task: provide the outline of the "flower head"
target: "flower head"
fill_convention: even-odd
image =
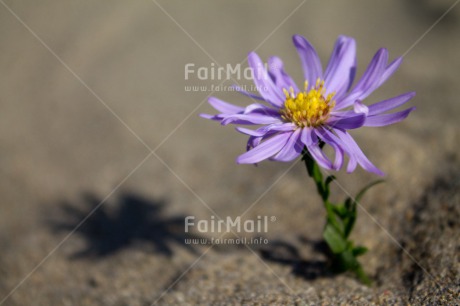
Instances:
[[[257,163],[265,159],[288,162],[298,157],[305,147],[321,167],[331,170],[338,170],[343,167],[345,154],[349,157],[347,171],[352,173],[358,164],[367,171],[382,175],[381,171],[371,163],[348,132],[349,129],[355,129],[364,126],[385,126],[404,120],[415,107],[392,113],[385,113],[407,103],[416,93],[410,92],[367,106],[361,102],[387,80],[396,71],[403,59],[399,58],[388,64],[388,51],[382,48],[374,56],[360,80],[352,87],[356,69],[356,44],[353,38],[340,36],[336,42],[327,67],[324,73],[317,53],[311,44],[302,36],[294,35],[293,41],[301,60],[305,81],[302,91],[285,71],[282,62],[278,57],[269,57],[267,70],[257,54],[252,51],[248,56],[248,62],[253,72],[254,83],[259,90],[260,96],[254,95],[236,87],[241,93],[266,103],[254,103],[244,107],[233,105],[213,97],[208,102],[221,113],[216,115],[201,114],[205,118],[220,121],[222,125],[232,124],[261,126],[253,130],[237,126],[238,131],[249,136],[246,152],[237,158],[237,163]],[[321,149],[323,143],[332,146],[335,155],[334,162]]]
[[[323,125],[328,118],[332,109],[335,105],[335,101],[332,100],[334,93],[330,93],[326,97],[325,93],[324,82],[318,79],[315,87],[311,88],[308,92],[308,81],[305,81],[305,88],[303,92],[295,93],[292,87],[290,88],[290,92],[283,88],[286,98],[284,103],[284,107],[280,110],[281,116],[284,120],[294,123],[299,127],[317,127]]]

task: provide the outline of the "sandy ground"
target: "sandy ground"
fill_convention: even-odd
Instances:
[[[408,305],[459,305],[459,222],[460,142],[458,122],[460,107],[458,96],[460,73],[460,5],[452,9],[434,28],[426,32],[455,1],[326,1],[311,0],[305,1],[156,1],[0,1],[0,172],[2,200],[0,206],[0,305]],[[418,95],[409,103],[418,109],[399,125],[376,129],[366,128],[352,133],[370,159],[387,174],[386,183],[369,192],[364,199],[354,237],[372,250],[361,260],[374,280],[373,287],[365,287],[348,275],[334,276],[327,272],[320,242],[323,219],[321,204],[301,164],[263,163],[256,167],[235,165],[234,159],[245,149],[245,138],[233,130],[199,118],[198,113],[212,111],[205,101],[213,86],[233,84],[231,80],[201,80],[195,76],[185,80],[184,66],[192,62],[195,67],[244,63],[248,52],[255,49],[264,59],[273,54],[282,57],[288,70],[300,84],[302,75],[291,37],[295,33],[305,35],[315,46],[325,64],[337,35],[344,34],[355,37],[358,44],[358,77],[379,47],[387,47],[392,58],[405,54],[404,63],[393,78],[364,102],[370,103],[414,89]],[[184,217],[191,215],[199,219],[240,216],[249,208],[243,219],[267,216],[276,218],[262,236],[270,242],[262,246],[195,246],[184,244],[184,239],[194,237],[217,237],[217,233],[184,233]],[[332,197],[340,199],[376,177],[360,170],[351,175],[340,173]],[[242,105],[250,101],[230,92],[217,92],[219,97]],[[206,91],[188,92],[184,87],[192,85],[208,86]]]

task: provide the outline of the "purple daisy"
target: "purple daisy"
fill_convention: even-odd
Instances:
[[[347,172],[352,172],[358,164],[367,171],[383,176],[381,171],[369,161],[347,130],[368,126],[376,127],[389,125],[404,120],[415,107],[392,113],[385,113],[407,103],[416,93],[410,92],[367,106],[361,102],[387,80],[396,70],[402,62],[401,57],[388,64],[388,51],[383,48],[376,53],[360,80],[352,89],[356,68],[356,44],[353,38],[340,36],[336,42],[326,70],[323,72],[321,63],[317,53],[311,44],[302,36],[294,35],[293,41],[301,60],[305,81],[302,91],[285,71],[281,59],[277,57],[269,57],[267,70],[257,54],[252,51],[248,56],[248,63],[252,70],[254,82],[261,96],[254,95],[236,87],[239,92],[266,103],[254,103],[244,107],[233,105],[213,97],[209,97],[209,103],[221,113],[216,115],[201,114],[205,118],[220,121],[222,125],[233,124],[258,126],[256,130],[238,127],[238,131],[249,136],[246,152],[237,158],[237,163],[257,163],[265,159],[288,162],[298,157],[305,147],[320,167],[330,170],[338,170],[342,168],[345,155],[348,155]],[[335,157],[332,161],[322,150],[321,144],[332,146]]]

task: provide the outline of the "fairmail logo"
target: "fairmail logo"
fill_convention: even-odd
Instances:
[[[224,66],[218,66],[214,63],[212,63],[208,66],[198,66],[193,63],[187,63],[184,67],[184,76],[185,80],[193,79],[206,80],[229,80],[234,79],[239,80],[243,79],[248,80],[253,80],[255,77],[259,79],[265,79],[269,78],[267,71],[269,65],[265,64],[256,65],[253,68],[249,67],[245,67],[243,68],[241,64],[236,64],[234,65],[228,64]],[[274,66],[270,66],[272,69],[278,67]]]
[[[195,216],[187,216],[184,221],[185,231],[187,233],[193,229],[194,231],[202,233],[222,233],[226,232],[247,233],[268,233],[269,223],[276,222],[276,217],[272,216],[259,216],[254,220],[249,219],[243,221],[240,216],[233,218],[229,216],[225,218],[218,219],[214,216],[211,216],[209,220],[203,219],[197,221]]]

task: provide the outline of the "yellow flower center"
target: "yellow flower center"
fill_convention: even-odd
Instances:
[[[284,103],[284,107],[280,112],[283,119],[289,122],[293,122],[300,127],[315,127],[324,123],[329,117],[330,111],[335,107],[335,101],[332,99],[335,93],[330,93],[325,97],[324,81],[318,79],[315,87],[313,87],[307,92],[309,82],[305,81],[304,91],[295,95],[293,88],[291,87],[289,92],[287,89],[283,89],[286,99]]]

